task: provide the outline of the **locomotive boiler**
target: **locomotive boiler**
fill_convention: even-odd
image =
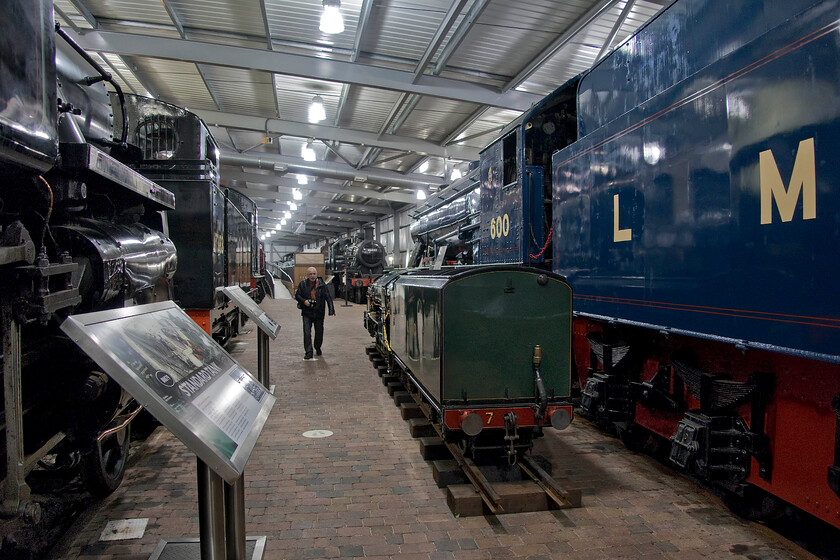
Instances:
[[[444,250],[443,264],[472,264],[481,260],[480,251],[480,238],[477,232],[479,225],[480,183],[477,169],[471,169],[465,177],[447,187],[446,196],[434,198],[419,208],[412,216],[413,220],[409,229],[415,244],[409,257],[409,267],[432,265],[440,249]]]
[[[541,436],[545,427],[566,428],[572,420],[571,389],[571,290],[563,278],[549,272],[523,266],[450,267],[439,270],[419,269],[388,274],[375,282],[371,290],[372,308],[366,315],[366,324],[375,337],[378,350],[389,361],[392,373],[401,377],[405,387],[430,408],[430,421],[436,424],[446,441],[458,444],[465,455],[478,459],[506,457],[512,462],[531,447],[533,440]]]
[[[164,233],[161,213],[174,208],[174,194],[125,165],[132,148],[123,136],[114,134],[111,100],[105,84],[111,77],[53,26],[52,3],[11,0],[0,23],[0,198],[0,260],[2,323],[4,470],[2,515],[39,518],[39,504],[33,500],[25,476],[39,464],[54,468],[79,466],[86,486],[94,495],[112,492],[121,482],[128,453],[130,421],[142,409],[56,329],[68,314],[170,299],[177,257],[173,242]],[[121,101],[123,93],[112,83]]]

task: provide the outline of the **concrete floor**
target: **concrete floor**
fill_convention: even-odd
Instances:
[[[551,461],[555,478],[567,487],[583,490],[583,508],[481,517],[455,518],[446,505],[446,491],[435,486],[431,467],[420,456],[418,447],[363,350],[371,341],[362,323],[363,306],[336,301],[337,317],[327,317],[323,357],[304,362],[300,315],[292,299],[266,299],[261,306],[282,326],[278,339],[270,344],[271,378],[278,399],[245,470],[247,535],[267,537],[265,559],[327,558],[476,559],[496,558],[565,559],[635,558],[693,560],[703,558],[739,558],[760,559],[815,558],[762,526],[736,518],[716,498],[647,457],[631,452],[578,417],[566,431],[549,433],[537,443],[537,452]],[[83,514],[51,557],[74,559],[147,559],[160,540],[199,536],[194,455],[168,431],[160,427],[137,453],[121,488]],[[148,518],[143,538],[105,542],[98,540],[108,520]],[[256,333],[252,324],[228,349],[245,368],[256,373]],[[314,440],[301,435],[308,430],[331,430],[333,436]]]

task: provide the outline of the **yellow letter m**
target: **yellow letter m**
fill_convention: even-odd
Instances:
[[[814,138],[800,141],[789,186],[786,190],[772,151],[767,150],[760,153],[760,212],[762,225],[772,223],[772,201],[775,200],[782,222],[791,222],[801,191],[803,203],[803,220],[816,219],[816,178]]]

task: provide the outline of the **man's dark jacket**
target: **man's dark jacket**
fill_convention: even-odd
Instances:
[[[311,286],[308,280],[304,279],[298,286],[295,295],[295,297],[301,310],[301,315],[306,316],[318,320],[323,320],[328,305],[331,316],[335,313],[332,299],[329,293],[328,287],[319,276],[316,280],[316,305],[313,307],[308,307],[304,305],[304,301],[311,298]]]

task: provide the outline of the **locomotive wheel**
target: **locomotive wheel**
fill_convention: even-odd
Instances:
[[[782,501],[767,493],[749,486],[742,496],[726,491],[722,497],[724,504],[735,514],[747,520],[765,523],[777,521],[785,517],[786,509],[785,505]]]
[[[130,439],[130,423],[122,430],[107,437],[99,445],[94,439],[90,442],[81,459],[81,471],[82,479],[86,488],[94,496],[106,496],[118,488],[122,481],[126,468]]]

